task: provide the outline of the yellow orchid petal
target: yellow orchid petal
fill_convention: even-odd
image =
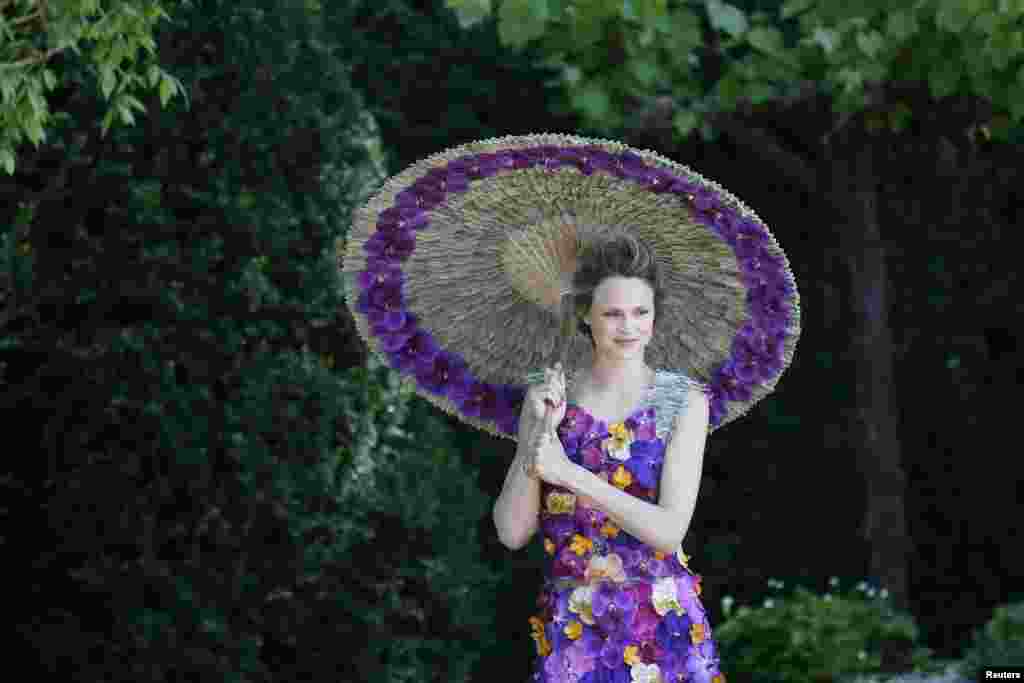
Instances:
[[[575,511],[576,497],[573,493],[562,493],[555,491],[551,491],[546,498],[546,505],[547,511],[551,514],[573,514]]]
[[[632,483],[632,475],[623,465],[619,465],[612,478],[612,483],[621,489],[624,489]]]
[[[572,640],[576,640],[581,636],[583,628],[582,623],[575,621],[573,621],[565,626],[563,630],[566,636]]]
[[[587,552],[591,551],[593,548],[593,542],[588,538],[579,534],[575,534],[569,548],[578,555],[581,556]]]

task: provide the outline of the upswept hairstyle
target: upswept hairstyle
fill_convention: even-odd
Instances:
[[[654,329],[657,329],[658,314],[666,294],[661,271],[652,251],[632,234],[621,233],[597,242],[580,254],[573,280],[574,306],[579,327],[594,344],[590,326],[582,320],[592,307],[595,289],[607,278],[613,276],[644,279],[652,289],[654,305]]]

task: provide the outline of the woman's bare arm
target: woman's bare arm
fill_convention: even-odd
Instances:
[[[539,479],[528,476],[523,469],[523,463],[530,455],[530,437],[535,426],[535,420],[526,403],[521,414],[518,432],[518,445],[515,458],[510,466],[500,494],[493,508],[493,519],[499,538],[503,544],[511,550],[519,550],[527,544],[539,527],[540,497],[541,483]]]

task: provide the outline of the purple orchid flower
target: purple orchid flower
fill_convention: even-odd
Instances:
[[[379,214],[376,226],[378,231],[423,229],[429,224],[428,213],[420,208],[408,207],[390,207]]]
[[[592,598],[593,615],[600,626],[608,633],[619,633],[632,622],[637,608],[636,600],[629,591],[623,590],[606,582],[601,582],[595,590]]]
[[[551,538],[557,546],[561,546],[571,538],[573,534],[578,533],[579,527],[577,522],[573,516],[561,514],[549,515],[544,518],[542,525],[545,535]]]
[[[663,617],[656,629],[655,639],[658,645],[665,650],[678,652],[685,649],[690,643],[690,630],[691,622],[688,616],[679,614],[674,610],[669,610]]]
[[[447,397],[453,384],[461,384],[468,370],[465,363],[458,356],[447,351],[442,350],[433,357],[423,359],[416,364],[415,372],[418,385],[435,395],[443,395]]]
[[[440,347],[430,334],[423,330],[417,330],[401,348],[389,354],[393,366],[405,374],[413,374],[415,367],[427,359],[433,358],[439,351]]]
[[[686,673],[690,677],[686,680],[696,683],[713,683],[715,676],[719,674],[717,650],[709,638],[698,645],[691,645],[688,652],[686,662]]]
[[[404,322],[396,329],[390,329],[388,320],[372,322],[370,326],[370,333],[379,339],[382,349],[387,353],[397,352],[419,330],[415,314],[408,313],[404,315]]]
[[[363,250],[369,255],[376,258],[393,262],[405,261],[415,248],[415,232],[411,229],[396,229],[394,230],[377,230],[363,245]]]
[[[635,441],[630,444],[630,458],[624,462],[626,468],[632,475],[635,481],[641,486],[647,489],[654,488],[658,481],[657,477],[660,470],[660,463],[661,449],[658,442],[646,441]]]

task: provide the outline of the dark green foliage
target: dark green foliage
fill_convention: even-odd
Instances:
[[[827,591],[822,596],[800,585],[765,600],[760,607],[741,606],[714,629],[729,680],[753,683],[763,681],[803,683],[807,681],[825,682],[842,680],[856,674],[928,669],[930,649],[918,646],[919,631],[911,615],[896,611],[888,600],[862,582],[858,587],[840,592]],[[899,650],[905,661],[893,656]]]
[[[162,111],[154,99],[140,125],[99,135],[100,96],[71,59],[61,62],[63,88],[56,94],[70,113],[37,153],[27,149],[15,176],[2,181],[0,288],[6,305],[0,342],[4,413],[18,450],[2,479],[7,557],[27,560],[12,568],[19,597],[7,614],[32,668],[61,680],[126,681],[462,681],[493,640],[493,574],[480,563],[476,527],[488,504],[464,466],[446,456],[452,433],[430,408],[400,392],[392,370],[363,362],[344,308],[335,262],[336,242],[348,228],[351,210],[382,176],[373,152],[374,131],[343,64],[328,52],[317,15],[291,3],[245,0],[238,2],[181,2],[158,40],[164,65],[189,87],[189,108],[178,100]]]
[[[445,7],[443,0],[355,0],[341,3],[324,3],[325,28],[334,36],[343,36],[334,47],[335,53],[352,66],[353,83],[365,94],[367,106],[376,118],[388,148],[388,171],[394,174],[418,160],[457,145],[486,138],[542,132],[579,133],[579,117],[570,112],[556,78],[558,70],[540,63],[540,53],[537,49],[515,50],[502,46],[496,38],[497,25],[491,20],[469,29],[460,29],[455,13]]]
[[[976,629],[972,635],[972,645],[967,651],[960,672],[963,676],[974,679],[980,676],[980,671],[985,667],[1024,667],[1024,602],[1012,602],[996,607],[991,619],[981,628]]]

